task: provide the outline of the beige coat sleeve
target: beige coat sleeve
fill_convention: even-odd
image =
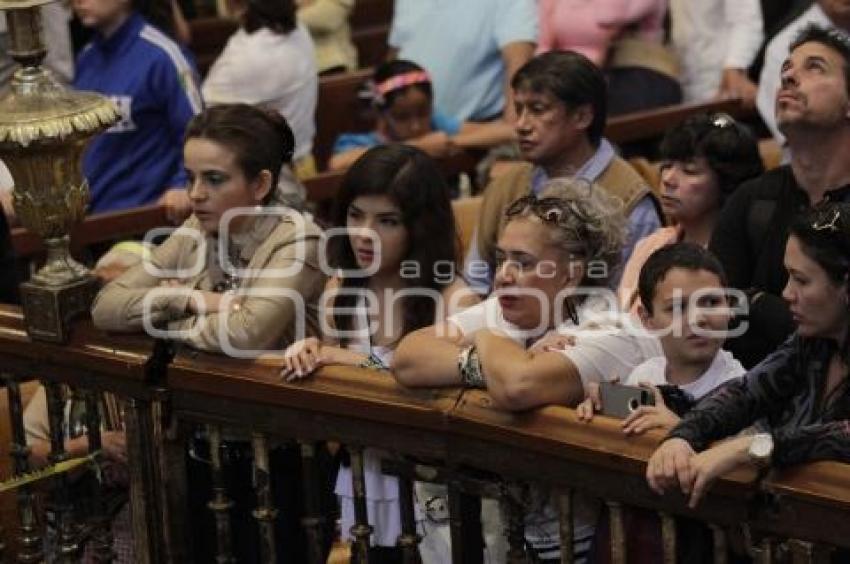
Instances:
[[[286,276],[261,276],[245,279],[228,310],[200,316],[192,316],[169,323],[169,330],[186,330],[194,328],[194,334],[183,340],[198,349],[234,355],[254,356],[249,351],[266,351],[283,347],[294,341],[313,334],[317,317],[317,301],[325,283],[325,276],[317,266],[318,239],[306,240],[306,259],[296,257],[296,244],[287,244],[276,249],[270,256],[266,264],[249,266],[267,273],[273,269],[295,269],[293,274]]]
[[[143,322],[146,306],[148,304],[152,323],[158,325],[185,315],[189,297],[184,294],[161,293],[146,305],[145,299],[152,288],[158,287],[164,278],[179,278],[179,276],[158,277],[149,272],[151,266],[161,271],[178,273],[178,269],[184,269],[190,266],[198,254],[197,243],[203,237],[198,234],[198,239],[178,230],[158,247],[153,250],[147,268],[145,264],[140,264],[132,268],[104,287],[97,296],[92,307],[92,316],[94,323],[98,328],[109,331],[137,331],[145,327]],[[183,226],[189,229],[193,228],[192,219]]]

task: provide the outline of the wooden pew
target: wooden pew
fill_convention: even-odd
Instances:
[[[357,49],[360,68],[376,66],[386,59],[388,35],[393,14],[393,0],[358,0],[350,18],[350,24],[353,42]]]
[[[350,17],[349,21],[352,31],[356,31],[371,27],[380,26],[387,26],[392,22],[394,4],[393,0],[357,0],[355,7]]]
[[[466,256],[478,223],[483,196],[476,196],[472,197],[460,198],[452,201],[452,207],[458,234],[460,241],[460,252],[459,256],[461,260]]]
[[[374,117],[369,106],[358,99],[358,91],[372,75],[372,68],[366,68],[353,72],[319,78],[319,84],[316,123],[316,135],[314,139],[313,151],[319,171],[327,170],[327,163],[332,153],[333,144],[340,133],[370,131],[374,126]]]
[[[724,99],[700,103],[683,104],[632,113],[614,117],[609,119],[605,131],[606,138],[619,145],[659,138],[669,129],[695,114],[724,112],[736,118],[750,117],[754,111],[743,108],[739,99]]]
[[[388,48],[389,25],[379,25],[352,31],[352,41],[356,48],[358,53],[358,63],[360,67],[369,67],[376,66],[386,60]]]
[[[206,17],[190,20],[189,25],[192,38],[190,48],[195,57],[196,62],[200,76],[204,77],[215,60],[223,50],[230,36],[238,29],[239,25],[237,21],[232,19],[216,17]]]

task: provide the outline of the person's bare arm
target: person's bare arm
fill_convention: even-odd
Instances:
[[[531,353],[509,338],[483,329],[475,334],[475,341],[487,388],[495,404],[501,408],[513,411],[524,410],[551,404],[574,406],[584,399],[584,391],[581,379],[576,367],[567,357],[557,352]]]
[[[514,128],[511,124],[504,120],[498,120],[496,121],[483,123],[469,122],[464,122],[459,132],[451,138],[452,142],[457,146],[463,148],[487,148],[515,140],[516,136]]]
[[[332,155],[328,163],[328,168],[333,171],[340,170],[344,170],[348,168],[364,154],[366,153],[368,149],[360,147],[362,148],[355,148],[339,153]]]
[[[127,463],[126,444],[126,437],[124,431],[101,431],[102,453],[109,459],[123,463]],[[51,450],[50,440],[36,439],[27,444],[30,448],[30,464],[37,468],[44,467],[50,463],[49,457]],[[89,444],[87,434],[78,437],[65,440],[64,447],[66,455],[70,458],[77,458],[89,455]]]
[[[5,213],[9,227],[16,227],[19,223],[15,212],[11,187],[9,190],[0,188],[0,206],[2,206],[3,213]]]
[[[457,386],[461,384],[457,361],[461,348],[462,336],[458,328],[452,323],[447,322],[423,328],[409,334],[402,339],[395,351],[391,369],[397,381],[404,386],[415,387]]]
[[[50,441],[44,440],[34,440],[29,444],[30,452],[29,463],[36,468],[41,468],[49,464],[49,456],[51,449]],[[73,439],[66,440],[64,446],[66,454],[71,458],[75,458],[88,455],[88,437],[84,435]]]
[[[513,94],[511,86],[511,81],[513,76],[518,69],[533,57],[535,47],[534,43],[526,42],[513,42],[505,45],[501,50],[502,58],[505,69],[504,95],[505,103],[503,113],[504,119],[509,123],[513,123],[516,117],[513,102]]]
[[[172,18],[174,26],[174,32],[177,39],[180,43],[187,46],[191,44],[192,38],[191,28],[183,13],[182,9],[177,1],[178,0],[171,0],[171,4]]]
[[[186,187],[170,187],[160,197],[156,203],[166,208],[166,216],[172,224],[178,225],[187,219],[192,214],[192,206]]]

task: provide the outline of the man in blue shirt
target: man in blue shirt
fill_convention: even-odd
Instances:
[[[628,220],[628,236],[623,252],[623,263],[627,260],[636,242],[661,226],[660,204],[641,176],[616,154],[612,145],[603,136],[607,115],[607,88],[604,75],[589,59],[578,53],[553,51],[533,58],[515,74],[512,83],[517,118],[514,124],[520,152],[527,162],[512,164],[489,184],[485,191],[477,228],[464,265],[465,278],[474,290],[482,294],[488,293],[492,282],[495,244],[505,222],[504,211],[515,199],[529,193],[540,194],[548,181],[557,178],[581,178],[623,200],[625,214]],[[609,276],[614,288],[619,283],[620,271]]]
[[[511,120],[513,109],[509,84],[513,73],[533,56],[537,35],[537,13],[535,0],[396,0],[389,42],[393,54],[403,59],[414,61],[430,72],[435,88],[434,106],[440,111],[463,121],[485,121],[496,117],[504,111],[506,119]]]
[[[78,56],[74,85],[77,89],[96,91],[112,99],[120,109],[121,121],[93,140],[84,158],[83,171],[91,190],[90,213],[125,209],[158,202],[166,206],[171,219],[177,222],[189,215],[190,208],[185,189],[186,180],[182,159],[183,134],[186,124],[202,107],[195,70],[176,43],[134,11],[129,3],[110,0],[76,0],[73,7],[82,23],[96,31],[94,39]]]

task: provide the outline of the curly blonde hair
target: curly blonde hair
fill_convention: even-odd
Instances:
[[[606,286],[615,270],[620,265],[622,249],[626,239],[626,220],[623,203],[600,186],[581,179],[557,179],[547,182],[539,196],[524,196],[508,206],[506,214],[509,220],[524,218],[548,226],[549,244],[573,256],[579,255],[585,264],[584,278],[580,284],[584,286]]]

